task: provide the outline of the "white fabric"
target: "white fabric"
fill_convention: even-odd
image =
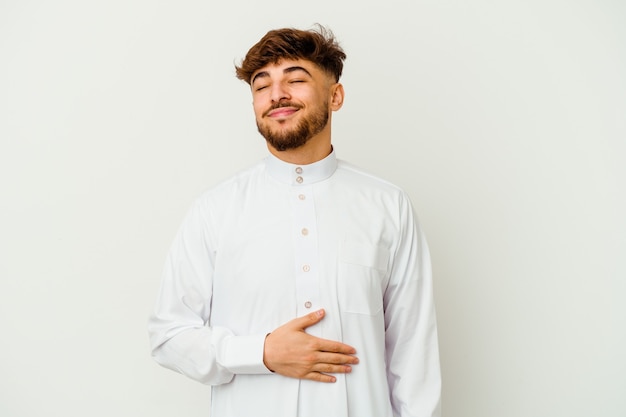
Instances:
[[[195,203],[179,231],[167,260],[160,293],[149,327],[153,356],[160,364],[213,387],[211,417],[427,417],[440,415],[440,376],[438,346],[428,249],[415,219],[409,199],[400,189],[336,159],[334,152],[320,162],[303,166],[288,164],[273,156],[204,193]],[[323,320],[306,331],[319,337],[341,341],[354,347],[360,360],[350,375],[337,374],[337,383],[325,383],[289,378],[268,371],[262,361],[265,335],[288,321],[323,307],[327,313]]]

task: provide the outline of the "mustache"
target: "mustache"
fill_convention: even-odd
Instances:
[[[263,116],[267,116],[269,112],[270,112],[276,109],[286,107],[291,107],[293,108],[300,109],[304,106],[288,101],[281,101],[279,102],[274,104],[269,107],[263,114]]]

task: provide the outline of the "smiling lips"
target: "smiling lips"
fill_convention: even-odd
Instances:
[[[298,109],[292,108],[281,108],[269,112],[268,117],[275,118],[283,118],[291,115],[295,113]]]
[[[302,107],[297,105],[289,103],[283,103],[277,106],[274,106],[265,112],[264,116],[277,119],[284,118],[292,115],[298,111]]]

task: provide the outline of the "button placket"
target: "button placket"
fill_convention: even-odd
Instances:
[[[316,216],[313,195],[311,186],[302,185],[293,188],[293,207],[295,254],[297,314],[301,316],[320,306],[319,278],[316,266],[318,262],[316,226]],[[296,167],[295,174],[302,174],[302,168]],[[318,331],[317,326],[306,331],[312,333]]]

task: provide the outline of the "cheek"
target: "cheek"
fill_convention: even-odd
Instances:
[[[259,101],[253,100],[252,107],[253,105],[253,111],[255,115],[256,118],[261,118],[264,110],[263,111],[264,107],[258,102]]]
[[[271,106],[271,99],[264,94],[255,94],[252,98],[252,104],[255,114],[261,114]]]

